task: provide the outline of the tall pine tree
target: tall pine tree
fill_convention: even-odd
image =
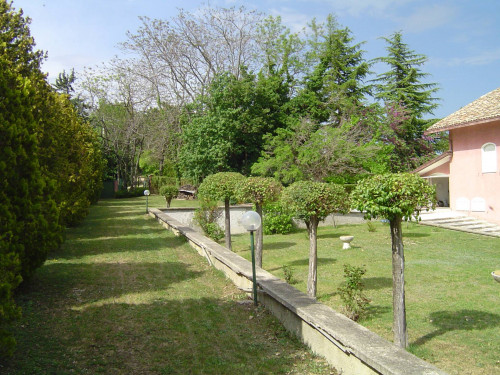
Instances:
[[[434,109],[438,106],[437,99],[434,95],[438,90],[438,84],[424,81],[430,75],[422,71],[422,66],[427,62],[427,57],[412,50],[403,41],[402,32],[395,32],[390,38],[383,38],[387,43],[387,56],[378,58],[373,61],[389,65],[389,70],[380,74],[373,80],[377,99],[382,100],[386,107],[388,127],[386,136],[386,140],[394,146],[393,159],[391,165],[394,172],[410,171],[433,156],[435,152],[432,141],[424,136],[424,131],[432,124],[432,120],[427,120],[423,117],[432,114]]]

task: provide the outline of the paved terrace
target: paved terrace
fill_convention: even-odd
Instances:
[[[500,237],[500,226],[486,221],[480,220],[452,210],[448,208],[439,208],[430,212],[422,212],[421,217],[422,221],[419,224],[439,227],[454,230],[489,236],[496,237]]]

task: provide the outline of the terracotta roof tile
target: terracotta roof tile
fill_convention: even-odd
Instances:
[[[461,127],[476,125],[480,123],[500,119],[500,88],[498,88],[486,94],[436,123],[427,129],[426,134],[429,134]]]

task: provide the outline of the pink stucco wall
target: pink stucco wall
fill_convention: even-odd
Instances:
[[[472,203],[474,198],[476,203],[484,199],[484,212],[475,212],[471,210],[467,212],[469,215],[495,222],[500,223],[500,175],[499,171],[500,165],[500,121],[497,121],[484,124],[461,128],[450,131],[450,139],[452,143],[453,155],[450,165],[450,200],[452,210],[458,210],[457,204],[460,198],[462,203],[468,201]],[[482,173],[481,147],[487,143],[494,143],[497,147],[497,169],[495,173]]]

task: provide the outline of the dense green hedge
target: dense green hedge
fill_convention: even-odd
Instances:
[[[9,321],[19,316],[20,312],[13,302],[13,293],[22,280],[30,279],[37,268],[43,264],[49,251],[56,249],[61,244],[65,225],[73,225],[83,219],[91,202],[95,200],[101,187],[102,173],[102,163],[96,136],[76,113],[66,96],[53,92],[40,68],[45,53],[34,50],[34,42],[29,30],[29,22],[5,0],[0,1],[0,122],[0,355],[11,355],[16,344],[12,335],[6,328]]]

